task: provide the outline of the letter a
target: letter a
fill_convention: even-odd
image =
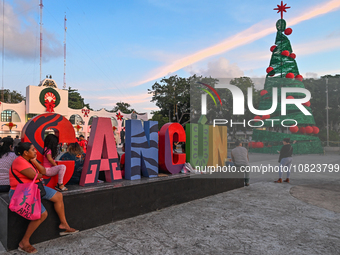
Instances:
[[[105,171],[106,182],[111,182],[114,180],[122,179],[122,175],[120,170],[116,146],[114,135],[112,129],[112,123],[110,118],[99,117],[93,119],[93,123],[91,128],[91,132],[84,164],[80,181],[80,186],[86,186],[90,185],[97,184],[98,179],[99,171]]]

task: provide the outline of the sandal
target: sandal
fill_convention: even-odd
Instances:
[[[67,230],[66,229],[62,229],[66,231],[64,231],[59,233],[61,235],[59,236],[71,235],[79,232],[80,231],[72,228],[71,228]]]
[[[29,246],[25,248],[26,247],[21,248],[19,245],[18,249],[19,251],[24,252],[30,254],[34,254],[38,252],[39,251],[32,246],[33,245],[29,245]]]
[[[56,183],[58,184],[55,186],[55,189],[61,192],[63,191],[67,191],[68,190],[63,184]],[[64,186],[63,188],[60,188],[60,186]]]

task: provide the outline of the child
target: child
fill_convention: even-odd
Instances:
[[[57,165],[55,161],[54,160],[56,157],[58,153],[58,145],[59,141],[58,137],[52,134],[50,134],[45,137],[44,143],[43,160],[43,166],[44,166],[46,170],[46,174],[45,175],[50,177],[54,176],[58,174],[58,182],[55,188],[56,190],[60,191],[64,191],[68,190],[63,184],[63,180],[66,170],[66,166],[64,165]]]
[[[124,152],[121,157],[120,160],[120,167],[123,179],[125,176],[125,143],[123,143],[122,150]]]

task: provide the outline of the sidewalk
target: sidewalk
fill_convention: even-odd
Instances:
[[[277,179],[277,174],[251,174],[251,185],[247,187],[164,209],[159,211],[117,222],[78,233],[73,236],[64,237],[35,245],[40,254],[176,254],[338,254],[340,247],[340,173],[332,174],[318,174],[316,178],[310,178],[299,173],[292,174],[292,183],[274,184],[273,180]],[[305,155],[294,157],[294,163],[307,163],[312,164],[317,162],[339,164],[340,159],[338,155]],[[277,165],[277,155],[250,154],[250,162],[258,165],[270,162]],[[0,255],[11,254],[23,254],[16,250],[8,253],[0,251]]]

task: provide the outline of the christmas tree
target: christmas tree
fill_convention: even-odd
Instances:
[[[274,9],[281,13],[281,17],[276,24],[277,33],[275,43],[270,49],[272,53],[270,64],[266,71],[267,73],[264,88],[261,92],[261,96],[259,110],[266,110],[271,108],[272,104],[272,94],[273,88],[277,88],[278,93],[278,105],[275,111],[271,115],[255,116],[258,121],[256,125],[262,127],[254,130],[252,140],[255,142],[249,143],[250,151],[264,153],[276,153],[276,151],[281,149],[283,137],[291,139],[295,154],[323,153],[322,143],[316,135],[320,130],[315,126],[315,122],[309,102],[303,104],[307,110],[312,115],[305,115],[296,105],[292,104],[286,105],[286,115],[281,116],[281,88],[286,87],[304,88],[303,79],[299,72],[296,60],[296,56],[292,49],[288,36],[292,33],[292,28],[286,28],[286,22],[283,18],[283,13],[289,8],[281,0],[281,5]],[[306,95],[299,93],[291,93],[287,95],[287,99],[291,99],[304,98]],[[291,126],[288,128],[282,128],[282,122],[284,120],[284,126]],[[275,121],[263,121],[267,119],[275,119]]]

